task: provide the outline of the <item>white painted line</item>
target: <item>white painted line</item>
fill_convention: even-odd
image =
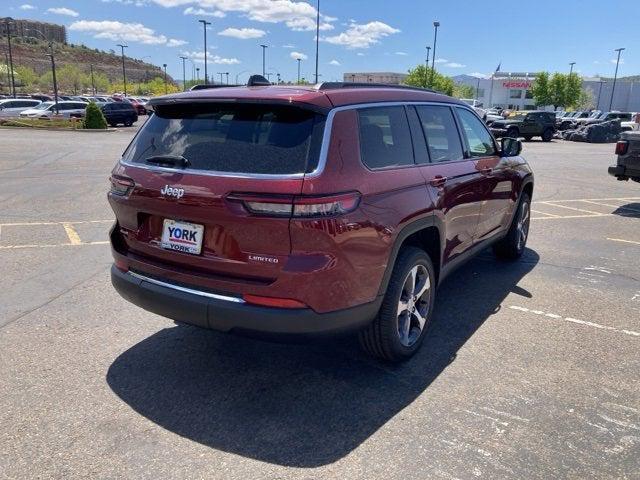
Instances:
[[[78,246],[101,245],[105,245],[111,243],[108,241],[95,241],[93,242],[85,242],[74,244],[75,243],[57,244],[34,244],[20,245],[0,246],[0,250],[11,249],[20,249],[43,248],[52,248],[59,247]]]
[[[604,330],[613,331],[631,336],[640,337],[640,332],[623,329],[618,329],[614,327],[603,325],[596,323],[577,319],[570,317],[563,317],[559,315],[550,313],[545,313],[538,310],[532,310],[526,307],[514,306],[509,306],[510,309],[526,313],[532,313],[536,315],[581,325]]]
[[[67,223],[63,223],[62,226],[63,226],[71,244],[76,245],[78,245],[82,243],[82,242],[77,232],[73,226],[71,224]]]
[[[115,220],[89,220],[87,221],[75,221],[53,222],[24,222],[4,223],[0,223],[0,227],[5,226],[32,226],[55,225],[60,225],[69,224],[73,225],[80,224],[103,223],[113,223]]]
[[[565,219],[588,218],[592,218],[613,217],[618,216],[613,214],[598,214],[596,215],[591,214],[587,215],[574,215],[560,216],[556,218],[552,217],[531,217],[532,220],[550,220]]]
[[[556,218],[560,218],[562,216],[558,215],[549,213],[535,210],[533,209],[531,209],[531,213],[532,212],[545,215]]]
[[[605,215],[602,213],[589,210],[576,208],[563,205],[556,204],[551,202],[540,202],[544,204],[555,207],[567,209],[581,212],[588,213],[600,216],[601,215]]]
[[[607,237],[606,239],[612,241],[626,243],[638,245],[640,245],[640,242],[636,241],[629,240],[623,239],[611,238]]]
[[[534,203],[545,203],[550,201],[555,202],[581,202],[586,200],[595,201],[615,201],[622,200],[620,201],[635,200],[640,200],[640,197],[619,197],[615,198],[597,198],[575,199],[570,199],[548,200],[542,200],[531,202]]]
[[[583,200],[582,202],[588,203],[596,205],[605,206],[618,209],[621,210],[626,210],[634,212],[640,213],[640,209],[636,209],[631,207],[623,206],[625,205],[615,205],[596,202],[588,200]]]

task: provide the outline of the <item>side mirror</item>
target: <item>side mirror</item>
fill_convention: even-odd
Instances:
[[[511,157],[520,155],[522,148],[522,142],[516,138],[503,137],[501,140],[501,156],[506,157]]]

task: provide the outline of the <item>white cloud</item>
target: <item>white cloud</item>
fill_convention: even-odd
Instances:
[[[321,39],[329,43],[344,46],[349,49],[364,48],[369,48],[371,45],[379,43],[382,38],[401,31],[379,21],[374,21],[366,24],[351,24],[347,30],[335,36],[327,37]]]
[[[285,44],[287,45],[282,45],[282,48],[290,49],[294,49],[295,47],[295,45],[289,44]]]
[[[102,2],[107,3],[119,3],[125,5],[134,5],[138,7],[140,7],[144,6],[148,4],[148,0],[102,0]]]
[[[236,58],[227,58],[208,52],[207,55],[207,63],[211,63],[225,65],[233,65],[242,63]],[[204,51],[185,51],[181,54],[198,63],[204,64]]]
[[[466,65],[455,62],[449,62],[445,64],[446,67],[453,68],[462,68],[466,67]]]
[[[617,62],[617,58],[613,58],[609,61],[613,64],[616,64]],[[624,64],[625,62],[624,58],[620,58],[620,62],[619,60],[620,65]]]
[[[491,76],[480,72],[474,72],[469,74],[469,76],[470,76],[482,79],[487,79]]]
[[[308,58],[308,56],[306,54],[299,52],[294,51],[290,53],[290,57],[295,60],[301,59],[302,60],[307,60]]]
[[[34,10],[37,8],[32,5],[28,4],[24,4],[19,7],[22,10]]]
[[[365,56],[365,54],[361,52],[359,52],[355,55],[360,56]]]
[[[435,60],[435,63],[447,63],[450,61],[448,60],[443,58],[439,58]]]
[[[231,37],[239,39],[251,39],[260,38],[267,34],[265,31],[259,29],[249,28],[227,28],[227,29],[220,31],[218,35]]]
[[[56,14],[74,17],[78,17],[79,13],[71,9],[64,7],[61,7],[57,8],[51,8],[47,9],[47,12]]]
[[[219,10],[206,10],[202,8],[187,7],[183,12],[184,15],[207,16],[219,18],[223,18],[227,15],[225,13]]]
[[[113,41],[134,42],[150,45],[165,45],[173,47],[183,45],[187,43],[177,39],[169,39],[165,36],[156,34],[154,30],[147,27],[139,23],[125,23],[117,21],[95,21],[81,20],[73,23],[69,26],[69,30],[88,33],[99,39],[108,39]]]
[[[304,1],[286,0],[150,0],[154,3],[166,8],[192,5],[208,11],[219,11],[224,13],[235,12],[239,13],[251,20],[266,23],[283,23],[295,31],[313,31],[316,27],[316,9],[310,4]],[[330,30],[334,28],[332,24],[336,19],[326,15],[321,15],[320,30]]]
[[[395,51],[395,55],[402,56],[408,56],[408,53],[401,51],[397,51],[396,53]]]
[[[334,59],[327,63],[330,65],[335,66],[341,66],[341,63],[338,61]]]

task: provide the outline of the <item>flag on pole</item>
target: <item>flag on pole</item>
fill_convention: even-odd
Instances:
[[[501,62],[500,62],[497,67],[494,73],[496,73],[500,71],[501,66]]]

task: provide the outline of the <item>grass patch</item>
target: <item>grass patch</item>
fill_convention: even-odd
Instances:
[[[83,123],[82,119],[41,119],[23,118],[17,119],[0,119],[0,126],[35,128],[58,128],[72,130],[76,130],[83,129]]]

